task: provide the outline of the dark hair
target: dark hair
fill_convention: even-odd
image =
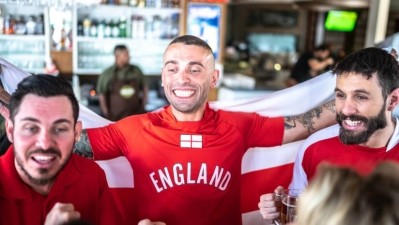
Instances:
[[[169,46],[173,44],[182,43],[186,45],[193,45],[197,46],[202,47],[210,51],[212,54],[213,56],[213,52],[210,46],[204,41],[200,38],[192,35],[182,35],[173,40],[169,45]]]
[[[382,90],[382,93],[385,99],[394,89],[399,88],[399,67],[398,63],[393,56],[384,50],[379,48],[371,47],[370,48],[366,48],[356,52],[352,53],[341,60],[333,70],[333,73],[338,76],[342,75],[344,73],[353,73],[360,74],[368,79],[370,79],[375,73],[377,77]]]
[[[11,95],[10,102],[10,118],[13,120],[19,109],[21,103],[24,97],[28,94],[32,94],[43,97],[66,96],[70,101],[72,106],[74,121],[76,122],[78,118],[79,110],[79,105],[74,93],[73,89],[70,83],[65,79],[45,74],[35,75],[29,76],[25,78],[19,83],[15,92]]]
[[[315,51],[320,51],[331,50],[330,46],[331,45],[327,44],[324,43],[320,45],[315,48]]]
[[[128,49],[126,45],[120,44],[121,45],[116,45],[114,48],[114,54],[118,51],[125,51],[126,50],[127,52]]]

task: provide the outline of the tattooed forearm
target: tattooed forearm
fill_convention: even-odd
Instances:
[[[88,158],[93,159],[93,154],[92,149],[86,130],[82,130],[79,140],[75,143],[74,153]]]
[[[336,113],[335,106],[335,101],[331,101],[322,106],[322,108],[326,109],[327,110],[333,112],[331,113]]]
[[[330,111],[331,113],[335,113],[335,105],[334,101],[332,101],[324,105],[313,109],[303,114],[294,116],[285,117],[285,129],[291,129],[296,127],[302,124],[302,126],[306,128],[309,134],[313,133],[316,129],[314,126],[315,122],[316,119],[320,119],[321,115],[324,111]]]

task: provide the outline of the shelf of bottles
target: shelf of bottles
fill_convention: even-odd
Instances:
[[[145,75],[156,75],[160,74],[162,63],[162,55],[164,50],[170,41],[179,35],[179,27],[181,10],[175,0],[165,0],[139,1],[132,1],[124,3],[120,0],[118,4],[104,4],[90,7],[77,8],[75,17],[77,20],[75,24],[76,34],[74,39],[76,51],[74,51],[74,73],[79,74],[100,74],[103,70],[114,62],[113,51],[115,45],[122,44],[126,45],[130,49],[131,63],[138,65]]]
[[[46,8],[33,6],[24,6],[12,4],[0,4],[0,57],[1,57],[26,71],[32,73],[41,73],[44,71],[45,61],[49,56],[49,45],[47,40],[48,34],[47,36],[46,22],[48,14]]]

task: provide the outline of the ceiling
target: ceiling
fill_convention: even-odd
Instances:
[[[369,8],[369,0],[229,0],[233,4],[269,4],[267,3],[274,4],[293,4],[299,7],[318,9],[341,8]],[[390,0],[390,7],[391,11],[399,11],[399,0]]]

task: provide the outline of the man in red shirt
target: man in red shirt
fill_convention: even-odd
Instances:
[[[336,166],[353,168],[362,174],[369,174],[379,162],[386,160],[399,161],[399,133],[398,120],[393,116],[393,112],[399,101],[399,65],[395,58],[386,51],[378,48],[367,48],[349,55],[342,60],[333,71],[336,76],[335,101],[337,113],[336,118],[338,124],[315,134],[305,141],[303,147],[299,152],[294,167],[293,179],[290,188],[303,190],[315,175],[317,168],[321,163],[326,162]],[[265,194],[260,197],[259,207],[263,218],[271,220],[279,216],[273,200],[273,194]],[[275,191],[279,192],[280,188]]]
[[[137,219],[148,218],[152,220],[161,221],[169,225],[212,225],[241,225],[240,185],[242,157],[249,147],[274,146],[305,138],[311,133],[334,123],[335,111],[331,102],[302,115],[290,117],[267,117],[254,113],[231,112],[211,109],[207,102],[209,91],[216,86],[220,74],[215,68],[215,60],[212,50],[206,42],[194,36],[186,35],[177,38],[169,44],[163,56],[162,85],[170,105],[159,111],[128,117],[102,128],[87,129],[87,132],[82,132],[81,140],[89,149],[93,149],[94,160],[103,160],[125,155],[134,171],[134,189],[136,193],[134,200],[140,203],[135,211]]]
[[[124,224],[110,194],[104,172],[95,162],[72,153],[75,142],[78,138],[81,131],[81,122],[77,121],[79,106],[71,86],[68,81],[49,75],[36,75],[25,78],[11,97],[9,116],[6,122],[6,129],[7,137],[13,143],[7,151],[0,159],[0,207],[1,211],[0,224],[17,225],[60,225],[70,221],[79,219],[94,225]]]

